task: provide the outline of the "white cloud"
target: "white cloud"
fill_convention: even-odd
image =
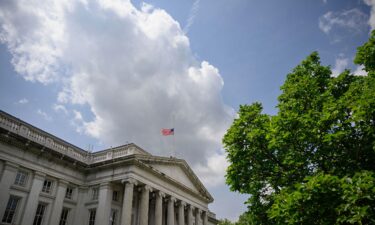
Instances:
[[[371,30],[375,29],[375,0],[364,0],[365,4],[366,4],[371,7],[371,11],[369,21],[368,19],[368,23],[371,27]]]
[[[327,34],[331,33],[334,29],[343,29],[347,31],[354,32],[360,32],[364,30],[367,30],[367,26],[366,22],[368,18],[368,17],[365,13],[360,10],[356,8],[348,10],[339,12],[335,12],[329,11],[319,18],[319,27],[323,32]]]
[[[79,111],[73,111],[71,115],[77,131],[95,137],[108,146],[120,145],[129,141],[137,144],[154,154],[169,156],[172,147],[178,156],[187,160],[203,179],[205,183],[222,183],[226,163],[224,155],[216,153],[222,148],[221,139],[234,117],[233,109],[224,104],[221,97],[223,82],[218,69],[206,61],[198,62],[191,51],[189,40],[178,23],[165,11],[146,4],[139,9],[135,8],[130,1],[110,1],[106,0],[88,1],[20,1],[0,1],[0,9],[1,41],[7,45],[13,57],[12,62],[17,71],[27,80],[48,84],[55,81],[63,87],[58,95],[55,110],[65,112],[63,106],[69,104],[69,108],[79,105],[87,106],[91,111],[92,117],[86,118]],[[160,136],[160,129],[164,127],[175,127],[174,138]],[[38,113],[48,119],[47,114],[38,109]]]
[[[210,187],[217,186],[223,184],[224,184],[224,176],[226,169],[229,165],[228,161],[226,159],[226,155],[223,153],[214,153],[214,154],[208,157],[207,164],[205,165],[197,165],[196,170],[200,175],[204,182],[205,186]]]
[[[38,115],[43,116],[41,117],[47,121],[52,121],[52,117],[45,112],[40,109],[38,109],[37,112]]]
[[[361,65],[356,68],[356,69],[353,73],[354,75],[363,76],[367,76],[367,72],[364,70],[364,66],[362,65]]]
[[[55,112],[61,112],[65,114],[66,115],[68,115],[68,111],[64,105],[58,104],[54,104],[52,107]]]
[[[340,56],[335,61],[335,65],[333,69],[332,67],[332,76],[336,77],[341,74],[344,70],[348,68],[349,60],[350,59],[346,58],[342,55]]]
[[[198,12],[200,3],[200,0],[195,0],[193,4],[191,9],[190,10],[188,18],[185,26],[183,30],[186,35],[188,33],[190,28],[193,24],[196,16]]]
[[[29,99],[23,98],[21,99],[16,103],[21,104],[26,104],[30,101],[27,100]]]

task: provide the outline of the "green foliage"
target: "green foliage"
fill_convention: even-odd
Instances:
[[[235,225],[235,224],[231,222],[231,221],[227,219],[222,219],[224,220],[220,220],[218,224],[219,225]]]
[[[373,76],[374,75],[375,67],[375,30],[373,30],[370,37],[369,41],[362,46],[361,46],[357,49],[357,53],[354,62],[357,64],[363,65],[365,69],[369,74]]]
[[[355,62],[363,65],[370,76],[355,76],[345,71],[337,77],[332,77],[330,68],[321,65],[318,53],[314,52],[303,61],[288,75],[279,98],[278,113],[272,116],[262,113],[262,104],[240,105],[238,116],[223,138],[223,143],[228,155],[230,165],[227,169],[226,180],[232,191],[251,194],[247,203],[250,211],[246,213],[246,220],[251,224],[304,224],[367,223],[373,214],[375,206],[373,199],[373,189],[364,186],[369,185],[374,179],[375,163],[375,76],[370,74],[375,74],[375,30],[369,41],[359,48]],[[354,190],[364,190],[372,199],[365,198]]]
[[[375,224],[375,210],[373,207],[375,204],[375,176],[374,172],[364,171],[354,175],[353,178],[348,177],[340,178],[336,176],[324,174],[318,174],[314,176],[306,178],[304,183],[297,184],[292,187],[283,189],[280,194],[275,195],[275,202],[272,207],[268,212],[270,217],[275,219],[277,224]]]

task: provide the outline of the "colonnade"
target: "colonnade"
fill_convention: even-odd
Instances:
[[[133,199],[133,195],[135,188],[140,188],[139,211],[139,225],[208,225],[208,215],[207,211],[201,209],[193,206],[175,197],[154,189],[148,185],[138,185],[137,181],[133,179],[128,179],[123,181],[124,185],[124,189],[123,202],[121,216],[121,225],[133,225],[132,221]],[[150,208],[150,193],[153,193],[155,207]],[[153,220],[149,222],[149,214],[154,213]],[[177,204],[177,212],[175,212],[175,207]],[[153,212],[149,212],[149,210],[155,210]],[[162,205],[166,206],[164,210]],[[176,221],[176,213],[178,218]]]

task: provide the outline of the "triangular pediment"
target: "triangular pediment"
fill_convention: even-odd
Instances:
[[[159,157],[151,156],[146,157],[142,157],[141,161],[151,167],[155,171],[161,175],[166,177],[176,182],[185,187],[193,192],[198,194],[210,201],[213,201],[212,197],[204,186],[188,165],[185,160],[178,159],[174,158]]]
[[[199,191],[195,184],[192,182],[186,173],[180,166],[171,164],[162,164],[152,163],[152,167],[156,170],[175,180],[180,183],[181,183],[191,189],[199,193]]]

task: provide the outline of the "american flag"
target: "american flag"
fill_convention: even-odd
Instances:
[[[172,129],[162,129],[161,132],[163,136],[174,135],[174,128],[170,128]]]

